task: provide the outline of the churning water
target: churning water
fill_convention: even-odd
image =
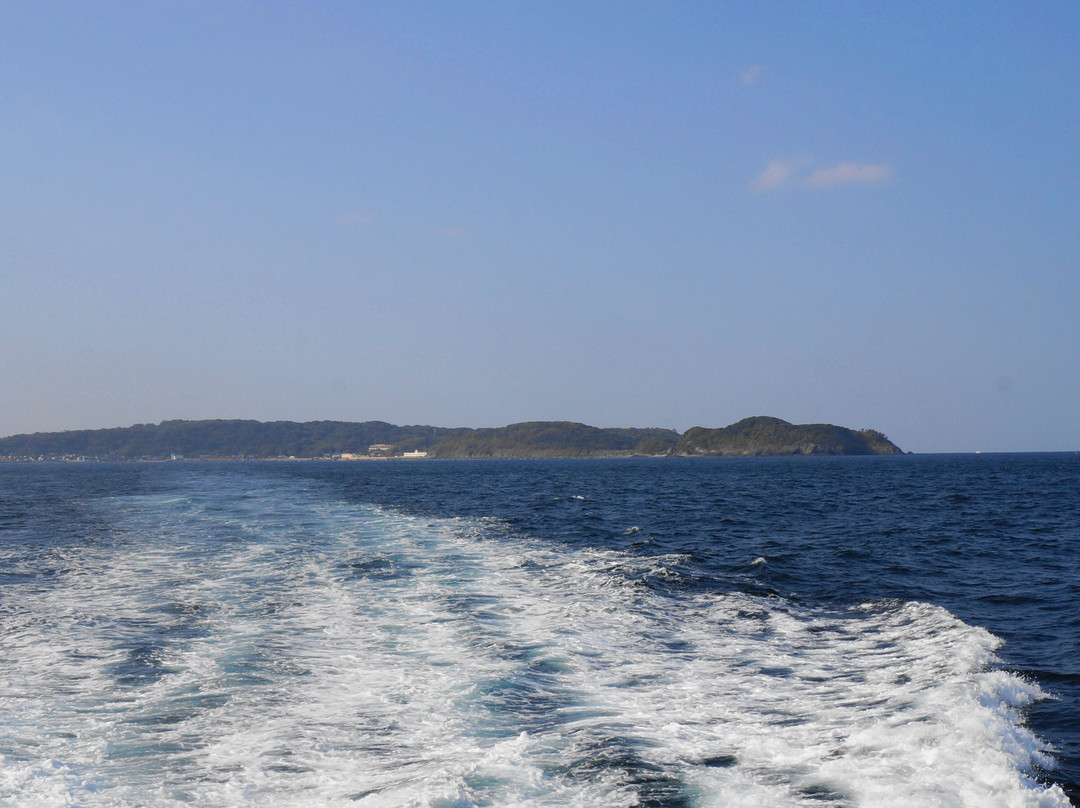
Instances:
[[[31,806],[904,806],[1067,806],[1076,786],[1080,462],[1067,455],[960,458],[856,458],[735,461],[503,461],[331,464],[28,465],[0,467],[0,803]]]

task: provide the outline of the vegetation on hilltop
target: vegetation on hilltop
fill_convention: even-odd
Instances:
[[[573,422],[523,422],[499,428],[483,428],[460,433],[440,440],[429,451],[430,456],[447,458],[512,457],[579,457],[642,454],[668,454],[679,439],[677,431],[664,429],[600,428]]]
[[[903,454],[902,450],[890,441],[881,433],[874,430],[854,430],[829,424],[795,425],[777,418],[759,416],[744,419],[727,427],[714,429],[695,427],[684,433],[674,448],[674,454],[693,456],[843,455]]]
[[[250,420],[211,420],[193,421],[173,420],[156,424],[138,424],[131,427],[22,435],[0,439],[0,457],[81,456],[108,459],[165,459],[175,455],[194,458],[209,457],[261,459],[279,457],[322,457],[345,452],[366,453],[373,444],[391,445],[402,451],[421,450],[460,430],[426,426],[397,426],[379,421],[358,423],[330,421],[300,423],[287,421],[265,422]]]
[[[663,455],[704,456],[902,454],[901,450],[875,430],[856,431],[828,424],[794,425],[780,419],[759,416],[719,429],[695,427],[680,436],[674,429],[600,428],[573,422],[524,422],[498,428],[475,429],[422,426],[398,426],[379,421],[358,423],[333,421],[306,422],[235,420],[171,421],[120,428],[19,435],[0,439],[0,459],[79,458],[110,460],[167,459],[172,457],[264,459],[282,457],[313,458],[347,455],[396,455],[419,451],[436,458],[505,458],[654,456]]]

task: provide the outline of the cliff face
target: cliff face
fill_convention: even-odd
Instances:
[[[854,430],[829,424],[795,425],[777,418],[760,416],[745,419],[727,427],[714,429],[695,427],[685,431],[672,453],[689,456],[771,456],[794,455],[858,455],[903,454],[902,450],[886,438],[882,433],[872,430]]]

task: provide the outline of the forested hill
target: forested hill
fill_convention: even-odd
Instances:
[[[467,431],[440,440],[431,447],[430,455],[434,457],[455,458],[490,457],[570,457],[644,455],[661,455],[669,453],[679,439],[679,433],[672,429],[599,428],[572,422],[525,422],[498,428],[485,428]]]
[[[738,456],[786,455],[848,455],[903,454],[902,450],[881,433],[870,429],[857,431],[829,424],[794,425],[777,418],[759,416],[745,419],[727,427],[715,429],[695,427],[684,433],[674,448],[673,453],[681,455]]]
[[[301,423],[285,421],[265,422],[250,420],[173,420],[155,424],[138,424],[131,427],[22,435],[0,439],[0,456],[18,457],[81,456],[102,459],[167,459],[173,456],[262,459],[280,457],[314,458],[344,453],[367,454],[372,445],[392,446],[397,452],[423,450],[442,438],[467,430],[422,426],[397,426],[381,421],[361,422],[318,421]]]
[[[361,422],[320,421],[303,423],[242,420],[169,421],[119,428],[19,435],[0,439],[0,459],[87,459],[106,460],[226,458],[232,459],[389,457],[420,453],[433,458],[680,456],[726,456],[848,454],[898,454],[902,451],[876,430],[856,431],[828,424],[794,425],[776,418],[755,417],[721,429],[692,428],[682,435],[671,429],[600,428],[572,422],[525,422],[498,428],[471,429],[424,426],[397,426],[381,421]]]

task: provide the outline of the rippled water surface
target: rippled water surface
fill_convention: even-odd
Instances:
[[[14,465],[0,466],[0,804],[45,806],[298,805],[424,806],[1066,806],[1076,799],[1080,754],[1080,458],[1069,454],[753,460],[517,461],[242,464]]]

